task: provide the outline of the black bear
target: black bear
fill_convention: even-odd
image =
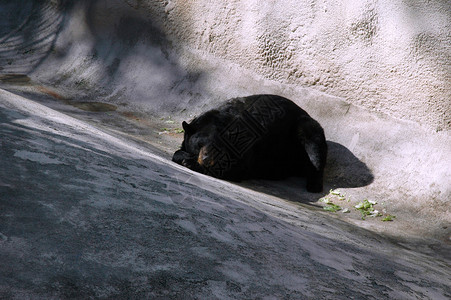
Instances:
[[[307,191],[312,192],[321,192],[323,187],[323,175],[327,154],[327,146],[323,129],[318,122],[313,119],[302,109],[290,100],[280,96],[272,95],[255,95],[246,97],[234,98],[217,108],[206,112],[194,119],[189,124],[183,121],[184,139],[180,149],[174,153],[172,160],[177,163],[195,171],[215,177],[233,181],[240,181],[244,179],[257,178],[277,179],[289,176],[305,176],[307,180]]]

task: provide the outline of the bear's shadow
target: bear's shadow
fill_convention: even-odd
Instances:
[[[329,141],[327,141],[328,147],[328,155],[326,167],[324,173],[324,187],[322,193],[309,193],[306,189],[306,180],[302,177],[292,177],[280,180],[261,180],[259,179],[242,181],[237,185],[260,192],[278,197],[289,201],[307,203],[316,201],[329,192],[330,189],[341,188],[356,188],[366,186],[373,182],[374,177],[370,169],[349,150],[341,144]]]

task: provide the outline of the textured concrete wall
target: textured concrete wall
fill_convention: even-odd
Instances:
[[[43,2],[26,0],[20,10],[13,0],[4,2],[0,23],[1,47],[0,72],[28,73],[38,70],[37,76],[61,82],[68,78],[89,83],[104,88],[115,83],[115,91],[129,90],[130,97],[142,98],[173,89],[172,82],[186,76],[185,83],[194,86],[201,72],[212,74],[216,58],[226,60],[221,67],[230,63],[242,66],[257,76],[302,88],[310,88],[343,98],[348,102],[398,118],[414,121],[436,131],[451,129],[451,2],[446,0],[388,1],[364,0],[360,1],[312,0],[232,0],[226,1],[186,0],[139,0],[51,1]],[[197,63],[187,60],[182,53],[187,49],[199,52]],[[166,110],[186,100],[177,93],[167,104]],[[211,89],[228,89],[215,82],[211,82]],[[147,86],[142,84],[141,78],[149,78]],[[247,90],[258,92],[258,88],[251,87]],[[178,54],[168,58],[174,49]],[[236,76],[224,76],[225,81]],[[84,61],[74,61],[82,56]],[[101,70],[105,64],[110,69]],[[173,43],[161,45],[169,40]],[[39,69],[45,59],[44,68]]]
[[[342,1],[330,0],[281,0],[273,1],[243,0],[221,1],[166,1],[167,27],[171,33],[191,47],[205,51],[240,64],[271,79],[303,86],[309,86],[328,93],[345,98],[348,102],[386,113],[398,118],[416,121],[436,130],[449,130],[451,123],[451,2],[446,0],[393,1],[385,0]]]
[[[115,90],[109,95],[127,95],[127,100],[145,101],[157,111],[185,108],[187,102],[205,103],[216,101],[215,96],[222,99],[244,92],[227,87],[227,83],[237,76],[224,75],[222,81],[199,77],[200,74],[222,73],[234,64],[243,67],[256,76],[302,89],[307,88],[343,98],[348,102],[398,118],[414,121],[434,131],[451,130],[451,2],[447,0],[392,1],[386,0],[339,1],[333,0],[232,0],[228,1],[184,0],[159,1],[155,0],[96,0],[92,1],[49,1],[47,6],[65,3],[66,17],[47,9],[31,16],[44,16],[37,26],[27,37],[40,37],[32,45],[40,46],[29,52],[29,45],[24,45],[23,55],[9,54],[2,65],[4,72],[30,71],[30,66],[41,66],[35,62],[46,58],[45,68],[38,69],[36,76],[54,81],[59,77],[62,83],[71,78],[78,82],[89,83],[87,90],[93,91],[94,85]],[[193,95],[181,95],[180,78],[184,78],[182,83],[191,90],[196,84],[204,89],[195,100]],[[5,44],[15,51],[21,40],[6,35]],[[163,106],[151,97],[163,93],[167,99]],[[247,92],[269,92],[257,86],[249,86]],[[197,58],[187,58],[185,54],[191,51],[197,52]],[[173,94],[174,81],[180,90]],[[47,45],[41,43],[52,40],[52,35],[58,37]],[[34,3],[30,10],[39,3],[31,0],[24,3]],[[218,93],[220,89],[231,92]]]

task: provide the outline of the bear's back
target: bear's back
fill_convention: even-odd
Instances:
[[[240,176],[247,177],[271,177],[286,173],[291,173],[301,167],[296,161],[305,161],[306,155],[296,137],[298,120],[305,117],[310,118],[308,114],[293,102],[280,96],[270,95],[254,95],[249,97],[235,98],[230,100],[215,111],[216,117],[215,123],[222,125],[217,127],[215,143],[237,160],[232,171]]]

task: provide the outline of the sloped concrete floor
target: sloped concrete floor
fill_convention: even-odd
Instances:
[[[450,297],[450,172],[451,142],[448,132],[430,133],[417,125],[358,108],[330,95],[265,80],[230,63],[180,49],[171,49],[154,29],[145,34],[157,34],[159,42],[141,40],[142,36],[129,36],[134,31],[110,32],[107,24],[98,25],[90,12],[89,34],[82,31],[82,13],[55,14],[51,7],[41,11],[38,2],[28,1],[20,10],[13,0],[6,3],[20,15],[10,20],[2,19],[2,67],[0,77],[1,168],[0,173],[0,298],[139,298],[143,297],[180,298],[306,298],[409,299],[414,298],[445,299]],[[181,141],[180,122],[230,97],[255,93],[276,93],[295,100],[324,125],[330,149],[324,193],[319,195],[306,193],[301,179],[293,178],[283,181],[249,181],[237,185],[196,174],[171,163],[169,158]],[[378,201],[378,207],[397,217],[392,223],[370,218],[362,220],[352,206],[364,198]],[[351,197],[351,202],[335,202],[351,210],[350,214],[324,212],[318,200],[332,188],[338,188]],[[132,25],[150,25],[131,16]],[[20,24],[14,24],[22,15],[29,17]],[[83,40],[73,41],[75,31]],[[11,21],[15,30],[6,31]],[[40,10],[45,18],[36,17]]]
[[[155,297],[186,299],[191,298],[261,298],[265,297],[301,299],[350,299],[405,299],[416,298],[445,299],[451,295],[449,259],[437,253],[433,255],[413,250],[395,241],[324,214],[320,209],[305,204],[283,201],[275,197],[191,172],[154,153],[158,153],[152,146],[107,133],[89,124],[17,95],[0,90],[1,165],[0,294],[2,298],[20,299],[33,298],[132,298]]]

